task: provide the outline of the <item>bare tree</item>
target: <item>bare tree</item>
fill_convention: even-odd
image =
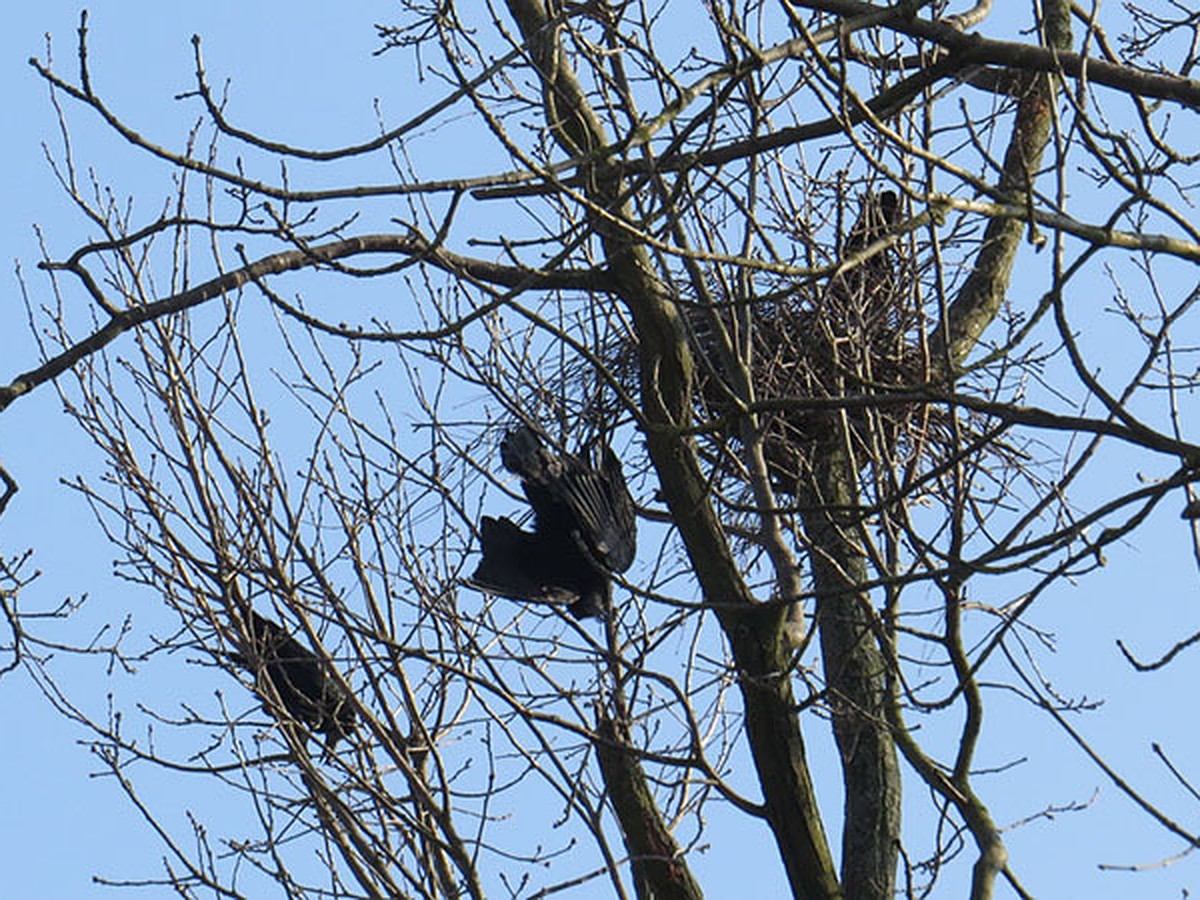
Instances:
[[[0,389],[0,408],[50,382],[109,464],[102,482],[76,482],[117,554],[119,573],[173,611],[177,630],[148,639],[143,660],[190,659],[189,692],[178,707],[103,720],[61,702],[92,728],[103,759],[171,851],[164,882],[183,892],[260,897],[264,878],[290,896],[545,896],[574,889],[641,897],[700,897],[693,852],[712,841],[707,811],[719,805],[770,832],[790,891],[803,898],[925,896],[971,842],[971,896],[1029,895],[976,778],[989,682],[1058,723],[1115,784],[1188,848],[1200,842],[1085,741],[1067,715],[1082,710],[1041,675],[1029,610],[1062,582],[1089,575],[1165,501],[1184,509],[1200,463],[1180,409],[1195,386],[1193,305],[1200,236],[1190,217],[1200,155],[1173,117],[1200,109],[1196,13],[1128,8],[1111,40],[1104,15],[1054,0],[1031,4],[1021,42],[991,38],[988,1],[947,18],[938,4],[872,5],[853,1],[681,4],[508,0],[504,4],[406,3],[400,22],[378,29],[386,51],[409,55],[444,84],[444,99],[366,142],[322,151],[287,145],[236,121],[194,50],[198,126],[178,147],[115,113],[91,87],[84,19],[75,78],[35,62],[63,116],[95,115],[174,179],[161,216],[137,222],[63,152],[57,174],[100,239],[43,262],[50,291],[26,285],[46,362]],[[618,578],[607,616],[578,622],[559,606],[487,596],[470,587],[484,514],[517,517],[528,506],[498,457],[501,437],[520,423],[581,458],[601,441],[621,456],[639,517],[638,561]],[[171,831],[136,785],[144,765],[191,771],[240,800],[258,832]],[[508,164],[452,178],[430,178],[442,134],[424,128],[465,115],[469,136]],[[810,747],[831,745],[841,765],[841,810],[822,809],[815,792]],[[50,684],[55,677],[6,601],[16,659]],[[1088,342],[1086,300],[1105,288],[1119,336]],[[1160,662],[1126,652],[1134,669],[1171,664],[1196,638],[1165,622]],[[263,616],[306,675],[303,689],[263,650]],[[901,821],[901,791],[929,797],[929,816]],[[1113,458],[1133,450],[1145,479],[1115,475]],[[311,751],[312,729],[345,739],[323,758]]]

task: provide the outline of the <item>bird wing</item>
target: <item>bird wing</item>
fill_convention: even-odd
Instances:
[[[538,534],[550,544],[563,529],[571,536],[588,563],[604,572],[622,572],[630,567],[636,552],[636,525],[633,502],[623,475],[621,464],[609,446],[603,448],[599,468],[570,454],[555,455],[546,447],[536,432],[525,425],[508,432],[501,444],[501,458],[506,469],[521,477],[523,489],[536,515]]]
[[[570,507],[577,526],[576,539],[582,543],[581,549],[599,566],[610,572],[623,572],[632,564],[636,551],[636,525],[633,502],[624,479],[620,462],[608,446],[603,449],[600,471],[578,463],[567,470],[559,483],[559,492],[564,503]]]

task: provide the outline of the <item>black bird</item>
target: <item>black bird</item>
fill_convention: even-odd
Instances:
[[[836,314],[832,322],[867,347],[882,343],[880,352],[889,353],[890,341],[902,327],[898,305],[903,298],[899,288],[897,247],[893,246],[884,249],[834,279],[831,297]],[[846,236],[843,251],[848,256],[862,251],[872,244],[888,235],[901,220],[902,214],[899,197],[894,191],[886,190],[876,194],[867,193],[863,198],[859,217]]]
[[[846,237],[845,250],[850,253],[864,249],[873,242],[885,236],[891,228],[900,222],[902,216],[898,194],[890,189],[876,194],[868,194],[863,197],[860,215]]]
[[[576,618],[605,615],[610,600],[612,575],[630,568],[636,552],[636,527],[634,506],[618,459],[607,444],[600,450],[598,465],[594,449],[589,460],[550,451],[532,429],[523,426],[509,432],[501,443],[501,460],[507,470],[519,476],[535,517],[533,532],[524,531],[507,518],[482,518],[483,558],[469,582],[475,587],[513,599],[565,604]]]
[[[294,638],[280,625],[249,609],[244,616],[250,644],[231,656],[233,661],[255,674],[258,692],[268,713],[277,714],[276,702],[281,703],[288,716],[305,725],[310,731],[326,734],[326,755],[330,754],[339,739],[357,728],[356,711],[349,695],[327,670],[321,658]]]

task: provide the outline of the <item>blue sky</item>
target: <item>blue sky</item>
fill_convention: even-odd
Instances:
[[[338,140],[338,134],[368,135],[374,127],[373,90],[359,91],[361,84],[397,77],[397,65],[370,56],[377,45],[372,25],[389,14],[390,3],[342,3],[335,18],[320,4],[215,3],[180,6],[135,2],[93,5],[89,33],[97,87],[149,132],[174,141],[195,117],[195,109],[172,99],[192,82],[192,33],[213,38],[204,48],[210,70],[237,80],[244,107],[298,141]],[[6,773],[6,797],[0,808],[0,897],[61,898],[111,894],[113,890],[92,885],[93,874],[117,880],[161,875],[162,850],[150,829],[110,779],[90,777],[101,768],[80,742],[88,735],[56,713],[31,680],[16,672],[0,681],[0,702],[14,735],[0,750],[0,765]],[[40,224],[51,252],[63,252],[94,235],[64,199],[44,158],[42,142],[58,145],[58,129],[44,84],[26,61],[33,55],[45,60],[45,33],[51,33],[56,66],[74,74],[78,5],[54,1],[14,6],[0,35],[0,93],[12,117],[0,137],[0,196],[6,213],[0,226],[0,251],[4,272],[0,304],[0,351],[5,381],[37,363],[12,265],[20,259],[40,304],[46,300],[45,285],[34,268],[40,254],[32,225]],[[90,516],[80,498],[58,483],[58,478],[95,470],[82,436],[61,413],[57,397],[49,389],[9,409],[0,428],[0,456],[23,488],[0,522],[0,545],[6,555],[34,546],[42,578],[21,597],[26,608],[49,609],[65,598],[88,594],[83,631],[133,614],[145,625],[154,620],[145,598],[111,576],[112,552],[88,521]],[[142,175],[132,154],[97,128],[94,117],[71,115],[71,131],[97,175],[134,195],[147,215],[164,197],[160,171]],[[128,688],[127,677],[59,658],[75,697],[93,713],[104,711],[107,693]],[[174,823],[204,798],[177,776],[152,778],[155,805]],[[313,115],[295,115],[300,106],[317,110]]]
[[[389,20],[392,3],[321,4],[216,2],[185,7],[129,1],[94,6],[90,19],[94,87],[149,135],[176,141],[196,115],[195,107],[172,99],[191,85],[191,34],[201,33],[212,80],[233,79],[233,112],[273,137],[326,147],[362,139],[375,131],[374,98],[382,98],[385,114],[409,110],[415,90],[413,61],[396,53],[377,58],[373,23]],[[1119,662],[1113,640],[1120,635],[1149,655],[1164,645],[1163,619],[1179,620],[1174,634],[1187,635],[1200,620],[1195,571],[1178,563],[1190,550],[1174,508],[1160,511],[1134,543],[1113,549],[1106,569],[1075,587],[1059,588],[1033,612],[1033,621],[1058,633],[1058,653],[1044,663],[1065,693],[1105,701],[1102,715],[1084,718],[1079,727],[1186,826],[1200,818],[1200,804],[1185,800],[1153,760],[1149,742],[1156,740],[1187,768],[1200,737],[1192,710],[1197,665],[1188,659],[1166,672],[1134,677]],[[1200,867],[1194,859],[1139,875],[1098,872],[1095,861],[1148,865],[1182,849],[1142,815],[1044,719],[997,691],[992,697],[981,765],[1005,766],[1024,759],[1015,769],[977,783],[999,822],[1015,822],[1047,804],[1091,803],[1086,811],[1035,822],[1005,835],[1015,864],[1027,887],[1041,897],[1178,897],[1183,888],[1200,889]],[[16,672],[0,680],[0,701],[11,736],[0,744],[0,771],[7,773],[5,800],[0,806],[0,895],[27,898],[88,897],[93,875],[133,879],[160,872],[161,846],[111,780],[89,777],[98,767],[78,741],[87,736],[56,712],[28,677]],[[39,223],[52,253],[65,253],[92,235],[63,199],[42,153],[41,142],[56,143],[56,123],[43,85],[25,60],[45,54],[44,33],[52,33],[57,68],[73,73],[78,7],[52,0],[13,7],[0,34],[0,86],[9,125],[0,136],[0,197],[6,214],[0,224],[0,362],[4,381],[36,363],[12,266],[20,259],[38,303],[48,299],[34,267],[39,255],[31,225]],[[153,622],[154,611],[111,575],[111,556],[81,500],[57,482],[96,465],[49,387],[0,416],[0,459],[23,487],[0,524],[0,548],[8,555],[32,546],[42,577],[21,596],[25,608],[51,609],[66,597],[90,597],[72,631],[119,621],[131,611]],[[77,109],[69,115],[80,162],[136,198],[148,215],[163,199],[161,176]],[[107,692],[129,690],[129,676],[68,663],[64,680],[93,713],[103,709]],[[203,795],[174,775],[142,783],[169,819],[205,805]],[[745,828],[722,834],[722,861],[741,858],[772,866],[766,831]],[[448,141],[444,157],[428,162],[451,171],[471,171],[470,142]],[[768,877],[756,896],[782,896],[781,877]],[[710,876],[744,883],[746,865]],[[955,896],[947,884],[937,896]]]

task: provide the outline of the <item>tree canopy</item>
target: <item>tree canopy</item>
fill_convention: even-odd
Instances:
[[[4,679],[21,669],[69,699],[51,650],[172,672],[187,686],[172,706],[118,696],[119,716],[72,709],[106,768],[154,827],[170,862],[155,880],[187,895],[389,897],[703,896],[703,858],[744,833],[770,849],[763,889],[805,898],[1038,895],[1009,839],[1013,825],[1086,812],[1090,800],[1008,795],[1014,738],[987,727],[994,714],[1052,732],[1163,836],[1163,861],[1200,843],[1184,812],[1196,796],[1184,752],[1145,735],[1173,789],[1147,792],[1143,763],[1088,738],[1106,710],[1050,672],[1064,591],[1105,585],[1107,559],[1166,527],[1190,534],[1192,555],[1147,578],[1164,597],[1134,641],[1088,649],[1133,687],[1189,666],[1200,631],[1187,604],[1200,560],[1200,444],[1190,429],[1200,232],[1195,223],[1198,15],[1184,6],[1100,8],[1043,0],[1016,11],[838,0],[710,3],[513,0],[485,5],[407,0],[377,29],[381,53],[420,78],[418,111],[395,119],[382,103],[377,134],[300,147],[245,120],[193,41],[192,130],[180,136],[130,118],[93,85],[86,14],[79,28],[75,71],[35,58],[63,126],[54,169],[86,227],[69,253],[47,242],[39,273],[19,280],[42,363],[1,377],[0,411],[56,393],[103,465],[102,478],[72,480],[131,590],[168,615],[172,631],[51,646],[19,597],[35,590],[24,554],[0,559]],[[98,120],[169,186],[152,215],[89,172],[68,123]],[[247,825],[225,831],[162,819],[137,779],[152,768],[191,772],[245,811]],[[0,515],[39,491],[1,463]]]

